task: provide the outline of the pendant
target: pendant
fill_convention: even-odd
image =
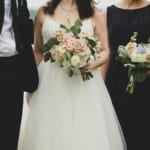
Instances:
[[[70,20],[67,16],[67,22],[69,26],[70,24]]]

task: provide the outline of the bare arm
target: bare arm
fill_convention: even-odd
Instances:
[[[109,62],[110,61],[110,56],[108,60],[105,64],[103,64],[102,66],[100,66],[100,72],[104,80],[105,80],[108,68],[108,70]],[[105,21],[105,26],[107,28],[107,14],[106,14],[106,10],[103,10],[102,14],[103,14],[104,20]],[[108,32],[106,31],[107,32],[107,35],[108,35]],[[107,39],[108,39],[108,36]],[[109,43],[109,42],[107,41]],[[107,44],[107,45],[109,45]],[[107,29],[106,29],[107,30]]]
[[[40,8],[37,13],[36,18],[35,16],[34,31],[34,54],[37,66],[38,65],[39,65],[42,59],[43,59],[43,55],[39,50],[43,43],[42,30],[43,21],[44,19],[44,15],[43,8]]]
[[[95,10],[95,14],[93,18],[93,25],[95,28],[95,33],[101,42],[102,44],[102,51],[100,53],[100,59],[96,60],[97,61],[90,60],[87,65],[83,68],[83,72],[88,72],[93,70],[94,68],[101,67],[102,72],[101,73],[103,78],[105,79],[106,71],[108,69],[104,68],[106,69],[103,68],[105,64],[107,64],[109,60],[110,51],[109,50],[108,39],[108,35],[107,30],[106,23],[103,13],[97,10]]]
[[[43,54],[41,53],[40,53],[39,49],[42,45],[43,43],[42,32],[41,32],[43,21],[44,16],[42,8],[40,8],[37,13],[36,18],[35,16],[34,29],[34,52],[33,50],[35,59],[37,66],[38,66],[43,58]],[[28,93],[26,94],[27,104],[30,105],[30,100],[32,96],[32,93]]]

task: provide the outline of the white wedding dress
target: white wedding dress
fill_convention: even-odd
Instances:
[[[80,74],[76,76],[69,78],[64,69],[63,69],[54,63],[46,62],[42,61],[38,68],[40,81],[39,86],[37,90],[33,95],[31,101],[31,105],[28,113],[27,118],[23,118],[19,141],[18,150],[125,150],[126,146],[121,129],[109,96],[103,80],[98,70],[93,71],[94,78],[88,81],[83,81]],[[48,17],[46,17],[42,29],[43,37],[43,41],[46,42],[49,38],[53,36],[55,32],[59,27],[59,23],[56,22]],[[82,31],[84,31],[93,34],[93,30],[91,20],[86,20],[83,22]]]

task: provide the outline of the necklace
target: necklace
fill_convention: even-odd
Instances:
[[[70,14],[74,11],[78,9],[76,8],[68,9],[64,8],[61,4],[60,7],[63,11],[67,12],[66,13],[66,16],[68,25],[70,25],[71,21],[70,23]]]

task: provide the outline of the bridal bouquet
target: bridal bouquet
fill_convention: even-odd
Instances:
[[[93,35],[91,35],[87,33],[81,31],[82,23],[80,20],[77,20],[74,25],[70,28],[68,28],[64,25],[60,25],[60,30],[56,31],[55,37],[49,39],[40,49],[40,50],[44,55],[44,61],[46,62],[50,60],[50,62],[55,62],[60,66],[65,69],[69,76],[70,77],[77,74],[78,70],[81,73],[83,80],[88,80],[93,77],[92,73],[90,72],[84,73],[80,71],[80,68],[84,67],[87,63],[89,59],[97,59],[98,56],[101,49],[101,42],[97,40],[99,39]]]
[[[127,92],[131,94],[134,92],[135,87],[135,83],[138,82],[143,82],[148,77],[148,73],[147,73],[150,69],[150,43],[138,43],[136,42],[137,32],[135,32],[131,37],[129,43],[128,43],[125,45],[120,45],[118,48],[118,58],[120,62],[124,64],[124,67],[128,67],[128,73],[129,81],[127,86],[126,91]]]

